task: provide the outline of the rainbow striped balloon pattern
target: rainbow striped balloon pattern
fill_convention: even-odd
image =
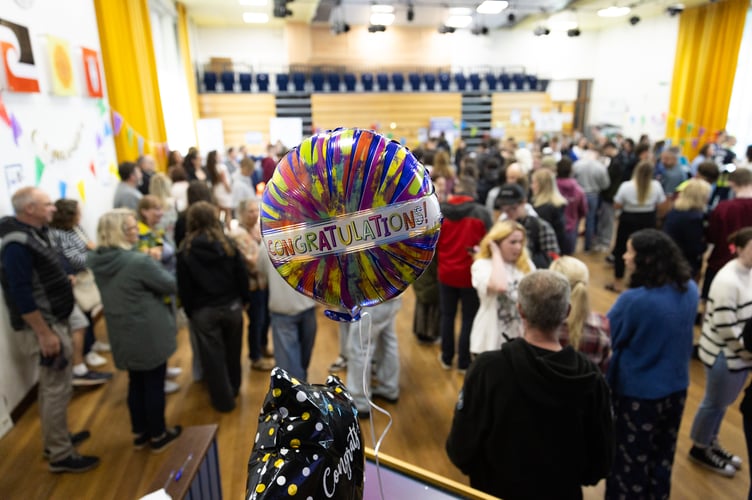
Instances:
[[[407,148],[374,132],[360,129],[337,129],[320,133],[306,139],[281,159],[263,194],[261,208],[261,230],[268,255],[280,275],[298,291],[336,309],[325,312],[330,318],[345,321],[357,320],[362,307],[371,306],[397,296],[419,277],[431,261],[439,235],[441,216],[428,172]]]

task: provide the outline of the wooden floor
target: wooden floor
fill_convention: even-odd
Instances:
[[[94,390],[77,390],[69,409],[70,429],[90,429],[93,437],[80,447],[81,452],[101,456],[101,467],[84,474],[51,474],[42,456],[39,420],[36,405],[32,406],[0,442],[0,499],[133,499],[144,495],[165,457],[132,449],[128,413],[126,405],[127,375],[119,371],[109,385]],[[398,405],[385,405],[394,417],[394,424],[381,449],[386,453],[452,479],[467,483],[466,479],[449,461],[444,451],[444,445],[451,421],[454,403],[463,379],[456,371],[443,371],[436,360],[440,347],[419,345],[411,334],[414,295],[408,291],[397,319],[401,361],[401,395]],[[177,350],[169,365],[182,367],[181,390],[167,399],[167,424],[195,425],[219,423],[218,441],[224,498],[240,500],[244,496],[247,462],[256,430],[258,413],[268,386],[268,373],[253,371],[244,363],[244,378],[238,407],[230,414],[219,414],[210,407],[204,386],[190,382],[191,353],[186,331],[180,331]],[[690,424],[704,391],[704,372],[698,361],[692,361],[691,384],[681,428],[673,475],[673,499],[744,499],[749,487],[749,470],[738,402],[730,407],[721,430],[721,440],[727,448],[744,457],[744,468],[732,479],[723,478],[691,464],[687,458]],[[338,352],[337,325],[320,314],[316,344],[309,376],[311,382],[320,383],[325,380],[328,367]],[[602,288],[610,279],[611,271],[603,262],[603,255],[579,255],[589,264],[591,271],[591,299],[594,310],[605,312],[616,296]],[[586,498],[603,498],[602,484],[586,490]],[[384,427],[386,418],[374,412],[378,431]],[[368,423],[363,425],[366,445],[372,446]]]

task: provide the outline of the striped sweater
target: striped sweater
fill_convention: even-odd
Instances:
[[[742,333],[745,322],[752,317],[752,270],[745,267],[736,258],[726,264],[713,279],[708,298],[699,352],[700,359],[706,366],[711,367],[720,352],[724,353],[729,371],[737,371],[752,368],[752,346],[743,346]]]

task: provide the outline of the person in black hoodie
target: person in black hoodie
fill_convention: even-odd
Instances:
[[[524,337],[507,342],[500,351],[489,351],[478,356],[468,371],[456,408],[446,447],[449,459],[468,476],[472,487],[507,500],[535,498],[582,499],[581,485],[593,485],[608,475],[614,456],[614,438],[609,389],[597,366],[570,346],[561,348],[556,333],[569,312],[570,287],[565,277],[553,271],[534,271],[522,279],[519,285],[518,309],[525,323]]]
[[[195,335],[204,376],[208,387],[212,404],[218,411],[227,412],[234,409],[241,382],[241,354],[243,330],[243,309],[250,301],[246,267],[241,254],[230,239],[224,234],[214,206],[201,200],[188,209],[188,232],[179,252],[177,263],[178,293]]]

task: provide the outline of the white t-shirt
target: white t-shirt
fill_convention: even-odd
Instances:
[[[504,263],[508,281],[508,291],[502,294],[488,293],[488,283],[490,279],[492,267],[492,259],[476,259],[471,266],[472,285],[476,290],[480,301],[480,305],[473,322],[470,340],[470,352],[474,354],[500,349],[503,343],[522,335],[522,323],[516,306],[519,281],[524,277],[524,273],[513,264]],[[533,263],[529,262],[531,270],[535,269]]]
[[[176,208],[179,213],[187,209],[188,204],[187,201],[187,190],[189,186],[189,181],[179,181],[174,183],[173,184],[171,190],[172,196],[175,200],[176,204]]]
[[[212,190],[217,203],[221,208],[230,208],[233,206],[233,202],[231,189],[227,189],[223,182],[220,181],[223,176],[227,180],[228,184],[232,182],[228,174],[227,167],[223,164],[217,164],[217,170],[219,174],[220,180],[219,182],[212,186]]]
[[[656,210],[657,205],[665,201],[666,197],[661,184],[656,180],[651,180],[649,191],[644,204],[639,204],[637,197],[637,188],[635,182],[631,180],[622,183],[614,197],[614,202],[622,205],[622,210],[626,212],[641,213],[651,212]]]

